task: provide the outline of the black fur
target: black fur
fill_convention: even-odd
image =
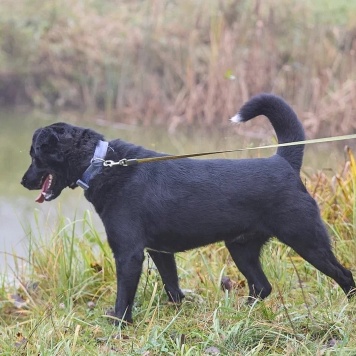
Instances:
[[[262,246],[273,236],[291,247],[319,270],[335,280],[349,297],[354,293],[355,284],[351,273],[337,261],[331,249],[328,234],[322,220],[316,203],[306,190],[299,176],[303,155],[303,146],[278,148],[277,154],[269,158],[236,160],[226,159],[210,159],[204,160],[184,159],[144,164],[130,167],[107,167],[90,181],[90,187],[85,193],[86,198],[92,203],[104,223],[108,240],[115,258],[117,273],[117,296],[114,315],[125,321],[132,322],[132,307],[141,272],[146,247],[160,273],[169,299],[179,303],[184,296],[179,287],[174,253],[194,248],[223,240],[237,266],[248,281],[250,298],[265,298],[271,293],[271,286],[261,268],[259,257]],[[53,175],[53,183],[45,200],[55,199],[65,187],[76,187],[75,181],[80,178],[90,163],[97,143],[104,137],[96,132],[62,123],[58,123],[35,131],[31,149],[32,163],[21,182],[27,189],[39,189],[48,174]],[[253,98],[240,109],[240,117],[244,122],[258,115],[266,115],[274,126],[279,142],[299,141],[304,139],[304,132],[301,124],[292,109],[280,98],[266,93]],[[119,140],[109,142],[106,159],[114,160],[160,156],[162,154]]]

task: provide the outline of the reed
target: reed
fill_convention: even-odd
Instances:
[[[162,124],[173,133],[178,125],[213,127],[222,126],[244,101],[254,94],[263,91],[279,93],[294,106],[304,123],[310,136],[349,133],[355,129],[356,93],[355,85],[356,73],[356,34],[355,30],[356,6],[350,1],[264,1],[259,0],[197,1],[184,0],[177,2],[168,2],[151,0],[137,1],[99,1],[61,0],[53,2],[3,0],[0,5],[0,102],[11,104],[26,102],[50,111],[73,110],[84,112],[86,117],[103,117],[108,121],[147,125]]]

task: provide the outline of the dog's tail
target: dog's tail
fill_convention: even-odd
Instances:
[[[305,135],[303,127],[295,112],[293,110],[282,98],[271,94],[261,94],[252,98],[242,106],[238,114],[231,119],[232,122],[245,122],[257,116],[262,115],[266,116],[270,121],[276,133],[278,139],[278,143],[285,143],[305,140]],[[303,157],[304,145],[298,145],[294,146],[278,147],[277,154],[286,159],[295,170],[299,172],[301,168]]]

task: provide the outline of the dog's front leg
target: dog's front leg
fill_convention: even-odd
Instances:
[[[116,266],[117,282],[117,296],[115,306],[115,317],[119,319],[117,323],[118,325],[122,321],[132,323],[132,308],[142,268],[144,257],[143,249],[132,248],[131,251],[127,248],[117,253],[114,253]]]

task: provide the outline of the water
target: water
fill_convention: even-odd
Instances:
[[[104,230],[91,205],[86,201],[80,188],[75,190],[67,189],[63,191],[60,197],[49,203],[38,204],[34,201],[38,192],[27,190],[20,185],[20,181],[30,162],[28,153],[33,132],[36,128],[47,125],[57,121],[74,121],[56,117],[32,114],[25,112],[0,112],[0,169],[1,173],[0,186],[0,272],[5,270],[11,273],[15,265],[13,255],[22,257],[26,260],[28,256],[28,243],[31,238],[50,236],[51,232],[55,227],[58,216],[63,216],[69,220],[83,217],[84,211],[88,209],[92,212],[96,229],[105,237]],[[89,126],[105,134],[106,139],[120,138],[159,151],[176,154],[228,149],[245,147],[251,145],[252,140],[238,135],[238,130],[229,127],[210,134],[197,130],[179,130],[173,135],[168,134],[166,130],[154,128],[144,128],[109,125],[101,127],[80,121],[82,126]],[[322,169],[335,171],[344,162],[342,146],[335,144],[323,144],[315,146],[307,146],[303,171],[310,174]],[[236,158],[266,156],[274,151],[267,151],[231,154],[222,156]],[[268,130],[263,141],[254,141],[254,145],[271,143],[272,131]],[[251,132],[261,132],[261,122],[258,118],[255,124],[256,128],[252,127]],[[349,143],[356,152],[355,142]]]

